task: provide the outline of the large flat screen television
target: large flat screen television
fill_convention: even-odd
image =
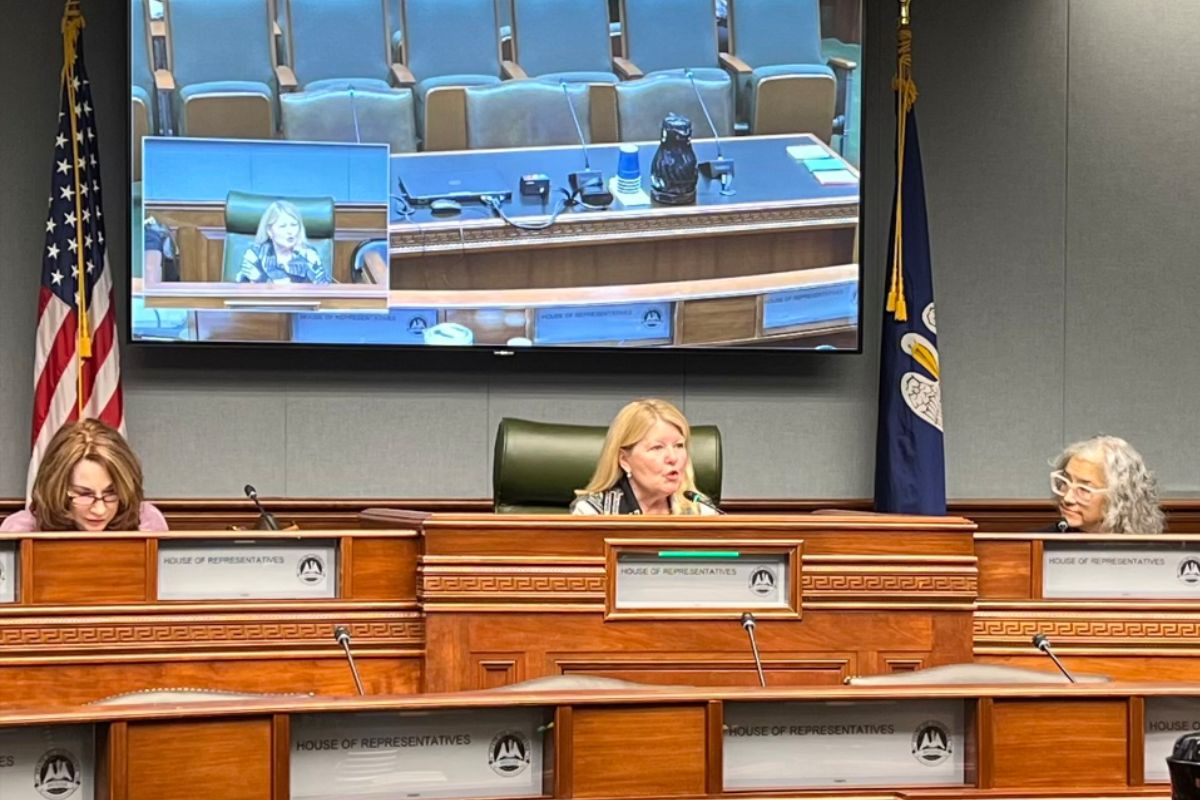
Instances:
[[[432,348],[655,348],[854,351],[860,350],[861,0],[131,0],[129,23],[132,261],[129,334],[132,342]]]

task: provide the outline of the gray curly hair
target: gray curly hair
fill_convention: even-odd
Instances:
[[[1108,488],[1102,532],[1140,534],[1161,533],[1164,529],[1164,513],[1160,510],[1155,476],[1146,466],[1142,457],[1127,441],[1117,437],[1100,435],[1070,445],[1052,462],[1055,470],[1062,470],[1072,457],[1079,456],[1097,461],[1104,466]]]

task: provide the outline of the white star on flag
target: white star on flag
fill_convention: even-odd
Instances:
[[[60,271],[55,271],[51,276],[53,281],[55,285],[61,284],[64,277]]]
[[[67,141],[66,137],[59,133],[55,138],[56,148],[60,148],[64,147]]]
[[[65,186],[60,189],[61,198],[69,201],[73,199],[74,195],[74,191],[69,186]]]
[[[50,259],[57,259],[59,253],[59,249],[57,245],[52,243],[47,250],[47,257]]]
[[[74,226],[76,223],[76,218],[73,212],[67,212],[64,216],[64,225],[69,226]]]
[[[56,227],[56,223],[54,221],[52,217],[47,219],[46,226],[46,232],[53,233]]]
[[[72,238],[67,239],[67,243],[69,250],[73,253],[77,252],[78,244],[76,239]]]
[[[65,174],[70,170],[70,166],[67,160],[63,159],[57,163],[57,172],[61,174]]]

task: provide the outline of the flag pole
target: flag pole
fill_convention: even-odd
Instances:
[[[893,88],[897,95],[896,178],[896,197],[894,213],[894,233],[890,282],[885,309],[894,314],[894,320],[907,321],[907,305],[904,294],[903,255],[903,212],[902,191],[904,175],[904,152],[908,113],[917,99],[917,90],[912,75],[912,65],[911,0],[899,0],[897,71],[893,79]]]
[[[87,298],[87,281],[82,230],[83,223],[82,216],[81,179],[79,119],[76,110],[76,77],[74,73],[79,38],[85,25],[80,0],[67,0],[61,24],[64,59],[62,73],[62,83],[68,95],[68,113],[70,120],[73,163],[76,257],[77,331],[76,351],[77,359],[77,408],[81,418],[88,399],[85,395],[83,360],[90,358],[92,354]]]

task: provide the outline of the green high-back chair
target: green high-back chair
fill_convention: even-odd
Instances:
[[[276,200],[285,200],[293,204],[300,211],[309,245],[316,249],[328,275],[335,276],[334,259],[334,201],[332,197],[283,197],[232,191],[227,196],[225,210],[226,237],[224,246],[222,280],[226,282],[235,282],[245,251],[253,244],[260,220],[269,205]]]
[[[607,427],[546,423],[504,417],[500,422],[496,438],[493,471],[493,494],[496,513],[567,513],[576,489],[582,488],[592,476],[607,431]],[[720,500],[722,475],[722,449],[719,429],[714,426],[692,426],[690,452],[698,490],[716,502]]]

